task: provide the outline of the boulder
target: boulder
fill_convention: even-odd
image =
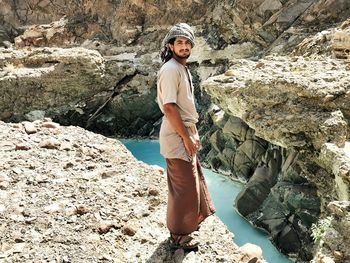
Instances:
[[[37,47],[59,47],[72,46],[75,42],[76,38],[73,33],[69,28],[68,24],[68,20],[64,17],[59,20],[60,21],[55,21],[50,24],[38,25],[34,25],[25,30],[23,34],[15,38],[15,47],[18,49],[28,46]]]
[[[304,148],[309,147],[309,142],[318,151],[325,142],[332,142],[341,147],[349,137],[348,124],[350,117],[349,103],[346,103],[350,94],[348,88],[349,77],[346,64],[340,61],[332,61],[328,59],[312,60],[299,57],[295,58],[283,57],[269,57],[256,62],[245,60],[237,60],[232,67],[238,77],[232,78],[223,74],[209,79],[204,83],[204,87],[215,103],[228,113],[242,119],[251,128],[255,130],[255,135],[275,144],[287,148],[291,147]],[[305,123],[305,119],[311,120]]]
[[[276,182],[277,178],[276,170],[275,172],[266,167],[258,167],[249,181],[244,187],[244,189],[237,195],[236,200],[236,207],[240,214],[246,216],[258,210],[261,205],[269,194],[272,187]]]

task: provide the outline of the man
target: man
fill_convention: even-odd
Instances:
[[[161,56],[164,63],[158,73],[157,90],[157,98],[159,106],[164,115],[159,136],[161,154],[166,158],[167,168],[168,190],[167,225],[171,235],[170,239],[170,243],[173,248],[193,249],[197,247],[199,242],[189,235],[199,229],[199,224],[207,217],[215,212],[197,156],[197,152],[200,146],[199,136],[195,125],[198,121],[198,114],[195,107],[194,98],[194,91],[191,74],[186,66],[187,59],[189,58],[194,42],[194,34],[190,26],[184,23],[179,23],[172,27],[163,40],[163,49]]]

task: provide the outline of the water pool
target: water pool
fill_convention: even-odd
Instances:
[[[236,196],[240,191],[242,187],[241,183],[235,182],[224,176],[213,172],[207,169],[203,169],[210,193],[217,211],[216,214],[227,226],[234,235],[234,242],[240,246],[246,243],[252,243],[261,247],[263,251],[263,256],[266,261],[270,263],[291,263],[292,261],[284,255],[280,253],[268,238],[267,234],[251,225],[251,224],[238,214],[233,205],[234,200]],[[136,158],[146,163],[158,165],[165,168],[166,164],[164,159],[159,152],[159,140],[138,140],[124,139],[120,141],[133,153]]]

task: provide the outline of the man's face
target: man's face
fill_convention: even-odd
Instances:
[[[170,48],[174,54],[178,57],[182,59],[186,59],[190,56],[192,48],[192,44],[191,43],[187,38],[183,37],[176,37],[175,42],[174,40],[174,45],[170,44],[169,43]]]

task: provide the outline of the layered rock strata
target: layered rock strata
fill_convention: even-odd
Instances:
[[[112,1],[104,0],[96,2],[91,0],[83,1],[74,1],[60,0],[55,2],[44,0],[21,0],[17,1],[3,0],[0,12],[1,20],[6,26],[9,35],[14,35],[10,27],[17,28],[18,34],[29,25],[40,24],[48,24],[61,19],[62,13],[66,15],[76,42],[81,44],[85,39],[108,41],[112,41],[121,46],[146,45],[148,50],[158,50],[160,42],[168,27],[179,21],[189,22],[198,28],[197,33],[205,38],[212,49],[217,50],[242,42],[250,42],[257,46],[266,48],[268,52],[278,52],[283,53],[287,50],[291,50],[307,36],[319,31],[325,25],[345,20],[348,16],[350,6],[347,0],[290,0],[286,1],[276,0],[260,0],[254,1],[244,0],[234,1],[230,0],[220,1],[193,0],[187,1],[143,1],[139,0],[127,1]]]
[[[156,72],[149,69],[159,64],[148,57],[143,57],[135,61],[131,60],[125,61],[123,55],[117,56],[102,57],[98,51],[78,47],[76,48],[44,48],[13,50],[3,49],[0,55],[0,91],[2,95],[0,99],[0,119],[7,121],[34,120],[47,115],[65,125],[70,123],[98,131],[107,135],[128,134],[132,131],[139,131],[139,135],[149,134],[154,128],[152,123],[157,122],[161,115],[154,99],[156,91]]]
[[[192,72],[196,77],[197,94],[199,92],[199,83],[207,77],[225,71],[229,59],[252,56],[261,53],[261,46],[272,52],[290,49],[300,42],[302,38],[316,31],[317,27],[309,27],[314,24],[325,24],[344,19],[348,7],[345,1],[337,4],[333,1],[280,1],[262,0],[253,2],[249,1],[224,2],[188,1],[179,9],[180,2],[163,4],[159,2],[125,1],[116,2],[104,1],[100,2],[86,1],[82,4],[75,2],[60,1],[53,3],[49,1],[29,1],[28,3],[4,1],[1,12],[4,26],[3,34],[5,42],[17,34],[16,47],[73,47],[81,45],[86,48],[98,50],[103,57],[105,70],[103,74],[104,83],[96,76],[85,76],[92,74],[90,69],[78,71],[84,67],[84,62],[67,62],[54,51],[55,55],[49,57],[58,63],[50,61],[35,61],[36,55],[30,54],[32,66],[20,59],[18,69],[37,68],[36,75],[40,71],[46,74],[48,63],[55,67],[55,74],[60,75],[59,79],[65,80],[71,71],[90,79],[76,84],[80,89],[89,89],[88,94],[93,96],[81,98],[78,103],[75,99],[68,98],[70,105],[62,107],[55,105],[52,110],[43,105],[28,106],[28,112],[41,110],[40,117],[44,112],[61,123],[79,125],[109,135],[134,135],[136,129],[138,136],[157,135],[159,124],[158,120],[161,115],[154,101],[155,89],[155,72],[159,67],[158,52],[162,37],[170,26],[175,23],[174,19],[185,21],[191,16],[191,25],[195,27],[197,39],[196,45],[192,58]],[[23,120],[22,115],[11,116],[8,111],[0,118],[7,121],[16,121]],[[13,84],[25,89],[28,84],[19,80]],[[70,57],[74,50],[58,52]],[[15,51],[10,57],[23,56]],[[73,67],[67,72],[62,68]],[[199,110],[204,102],[199,101]],[[73,77],[72,82],[80,82]],[[62,18],[62,11],[67,15]],[[302,31],[305,26],[309,31]],[[39,84],[37,90],[43,89]],[[187,12],[195,12],[189,16]],[[11,85],[6,84],[9,91]],[[322,17],[318,15],[321,9]],[[17,114],[15,106],[13,112]],[[9,68],[13,65],[10,61]]]
[[[189,22],[196,30],[197,41],[191,60],[191,69],[196,81],[196,95],[200,98],[198,108],[205,112],[211,101],[199,90],[199,83],[208,77],[225,72],[231,59],[277,53],[284,54],[294,49],[294,54],[312,56],[316,53],[348,59],[348,21],[339,28],[333,26],[349,17],[349,1],[326,0],[288,1],[273,0],[205,1],[73,1],[14,1],[4,0],[0,12],[0,45],[9,48],[1,51],[2,61],[0,76],[2,119],[8,121],[36,120],[48,115],[63,124],[75,124],[109,135],[156,135],[161,115],[155,102],[155,72],[159,68],[158,51],[161,40],[170,26],[177,22]],[[348,199],[347,168],[345,151],[337,146],[344,144],[345,133],[344,124],[350,113],[342,105],[343,93],[336,88],[334,93],[328,93],[324,99],[325,109],[319,100],[322,94],[287,96],[289,100],[300,102],[301,107],[296,110],[281,99],[276,106],[265,112],[265,107],[255,114],[260,121],[240,113],[236,116],[215,109],[208,120],[209,126],[202,126],[201,131],[211,144],[204,143],[203,155],[207,154],[211,166],[217,170],[236,174],[241,179],[249,182],[245,192],[240,195],[243,204],[248,200],[252,207],[240,206],[240,212],[248,215],[259,206],[272,207],[269,211],[277,214],[276,218],[264,217],[260,224],[271,232],[285,252],[291,253],[301,246],[308,250],[304,233],[308,233],[307,228],[299,227],[299,217],[307,227],[314,222],[327,203],[336,196],[344,200]],[[318,124],[302,125],[306,130],[289,125],[295,116],[304,116],[302,109],[309,98],[313,117],[322,119]],[[288,111],[282,117],[285,130],[279,128],[280,119],[275,123],[274,116],[276,109]],[[22,52],[10,49],[17,35],[17,48],[30,47]],[[282,58],[281,64],[277,66],[289,71],[289,60]],[[39,46],[61,46],[69,49],[35,49]],[[338,73],[330,68],[329,78],[321,78],[327,83],[333,82],[332,74]],[[70,48],[81,45],[86,48],[97,50],[103,57],[96,52]],[[267,88],[260,93],[268,98],[268,103],[273,101]],[[252,91],[244,96],[252,96],[257,104],[262,103]],[[318,180],[334,174],[335,180]],[[273,196],[269,191],[270,187],[278,187]],[[315,190],[330,188],[316,195]],[[246,62],[247,70],[252,71],[251,64]],[[302,74],[303,69],[298,68],[293,72]],[[267,65],[256,64],[257,70]],[[76,51],[79,55],[76,61],[73,55]],[[323,140],[330,140],[331,144],[323,144]],[[71,72],[74,85],[70,87]],[[308,251],[302,257],[311,257]],[[40,77],[46,81],[40,84]],[[326,110],[320,113],[318,107]],[[264,126],[271,126],[264,132]],[[280,183],[280,173],[284,177]]]
[[[166,201],[166,178],[161,167],[152,167],[136,160],[120,142],[73,126],[63,127],[46,119],[42,121],[15,123],[0,122],[1,131],[0,138],[0,231],[1,235],[0,262],[95,262],[99,261],[120,262],[215,262],[247,262],[252,259],[256,262],[265,262],[260,258],[252,258],[257,249],[249,244],[239,249],[232,241],[232,234],[215,215],[207,219],[197,234],[202,244],[197,252],[186,253],[182,250],[171,250],[167,241],[168,231],[165,225]]]
[[[238,210],[255,224],[268,230],[278,245],[287,253],[299,253],[298,257],[309,261],[312,257],[311,224],[316,223],[319,216],[328,214],[326,207],[331,200],[349,200],[350,171],[349,144],[349,106],[350,82],[347,63],[326,58],[316,60],[299,57],[270,57],[257,61],[240,60],[232,61],[230,69],[223,75],[210,78],[205,82],[204,87],[214,101],[225,112],[215,108],[210,112],[213,129],[204,136],[211,142],[203,149],[208,153],[210,166],[230,173],[235,177],[249,182],[236,200]]]
[[[299,44],[296,46],[292,52],[292,55],[304,56],[322,56],[333,57],[341,59],[349,59],[350,41],[350,19],[348,19],[340,25],[336,27],[331,27],[316,33],[316,34],[306,38]]]

